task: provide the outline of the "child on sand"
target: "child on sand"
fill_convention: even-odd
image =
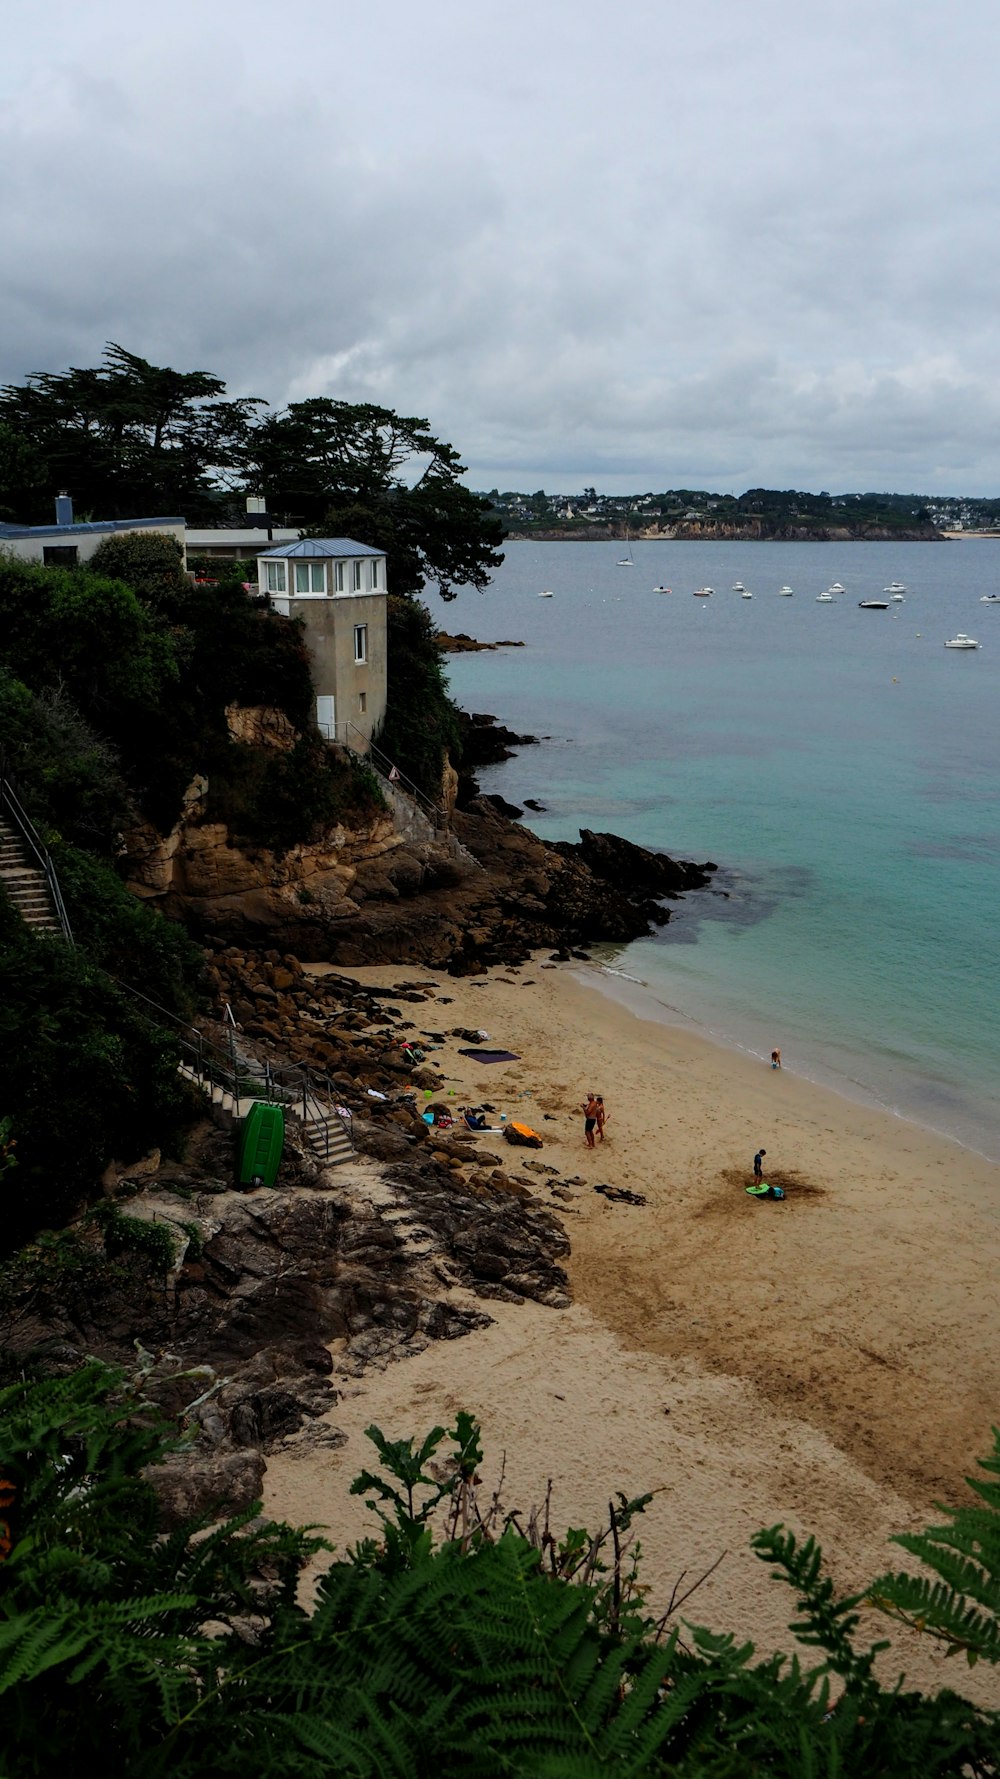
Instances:
[[[781,1069],[781,1053],[779,1048],[773,1048],[771,1054],[771,1065],[773,1069]]]
[[[754,1155],[753,1165],[754,1177],[755,1182],[762,1181],[762,1164],[763,1158],[766,1154],[766,1150],[762,1148]]]

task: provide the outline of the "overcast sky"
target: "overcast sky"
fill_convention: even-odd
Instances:
[[[472,486],[531,489],[783,486],[1000,493],[1000,384],[997,66],[1000,12],[994,0],[756,0],[504,0],[280,0],[178,0],[155,8],[146,0],[7,0],[0,70],[0,380],[96,362],[108,338],[159,363],[210,370],[276,405],[314,393],[376,402],[424,417],[463,454]]]

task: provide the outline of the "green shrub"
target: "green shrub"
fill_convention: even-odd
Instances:
[[[433,802],[440,802],[445,751],[456,764],[461,754],[459,719],[449,696],[441,654],[434,641],[435,629],[425,606],[411,599],[390,596],[387,601],[388,633],[388,685],[386,717],[377,740],[378,745]]]
[[[61,1226],[96,1194],[101,1173],[114,1155],[131,1159],[174,1142],[187,1117],[173,1034],[153,1026],[130,999],[80,948],[72,949],[60,938],[36,938],[0,895],[0,1050],[5,1058],[0,1078],[0,1118],[7,1117],[17,1144],[17,1169],[8,1177],[0,1236],[0,1253],[9,1253],[42,1228]]]
[[[307,1532],[255,1520],[254,1511],[206,1530],[196,1523],[162,1535],[149,1476],[177,1440],[118,1374],[92,1363],[65,1380],[19,1381],[0,1392],[0,1554],[0,1684],[7,1735],[5,1779],[34,1779],[55,1769],[66,1779],[200,1779],[251,1774],[256,1779],[612,1779],[994,1779],[1000,1767],[998,1718],[945,1689],[927,1695],[877,1681],[872,1649],[855,1649],[859,1597],[837,1598],[812,1540],[800,1546],[776,1527],[755,1542],[796,1596],[795,1635],[818,1659],[759,1657],[750,1642],[653,1619],[629,1579],[621,1549],[630,1516],[647,1502],[621,1503],[598,1534],[551,1535],[547,1522],[478,1503],[479,1430],[467,1414],[420,1442],[388,1439],[371,1427],[381,1466],[354,1483],[378,1507],[378,1531],[328,1567],[306,1599],[298,1589],[299,1570],[323,1545]],[[995,1583],[996,1505],[986,1508],[990,1575]],[[445,1515],[437,1543],[430,1511]]]

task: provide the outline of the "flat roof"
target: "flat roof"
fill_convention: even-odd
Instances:
[[[282,543],[287,540],[293,541],[299,538],[300,530],[296,527],[271,527],[271,539],[267,535],[268,527],[249,528],[186,528],[186,538],[189,545],[220,543],[246,543],[263,542],[266,546],[275,541]]]
[[[0,538],[19,539],[50,536],[72,538],[79,535],[99,533],[111,533],[141,528],[185,527],[184,517],[175,517],[143,518],[74,523],[62,525],[21,526],[0,522]]]

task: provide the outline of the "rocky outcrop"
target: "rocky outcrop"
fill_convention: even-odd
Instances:
[[[359,829],[332,828],[315,844],[297,846],[283,853],[235,845],[227,828],[206,818],[207,784],[202,778],[189,787],[180,821],[165,838],[146,825],[128,835],[129,887],[199,933],[254,944],[273,942],[302,958],[351,965],[400,959],[468,973],[491,963],[519,962],[535,947],[564,950],[600,940],[624,942],[648,933],[670,917],[663,901],[701,885],[714,866],[685,866],[611,836],[584,835],[579,845],[551,845],[517,826],[485,797],[454,807],[450,829],[438,830],[413,806],[413,820],[405,822],[387,811]],[[524,741],[485,718],[472,720],[491,748]]]
[[[434,637],[435,644],[442,653],[456,653],[490,651],[501,648],[524,647],[524,642],[507,639],[490,642],[477,640],[466,633],[451,634],[440,630]]]
[[[615,835],[582,829],[579,845],[558,842],[558,849],[565,855],[581,858],[594,875],[611,884],[628,884],[632,896],[674,899],[689,891],[705,887],[718,867],[710,861],[700,865],[674,860],[666,855],[644,848]]]

